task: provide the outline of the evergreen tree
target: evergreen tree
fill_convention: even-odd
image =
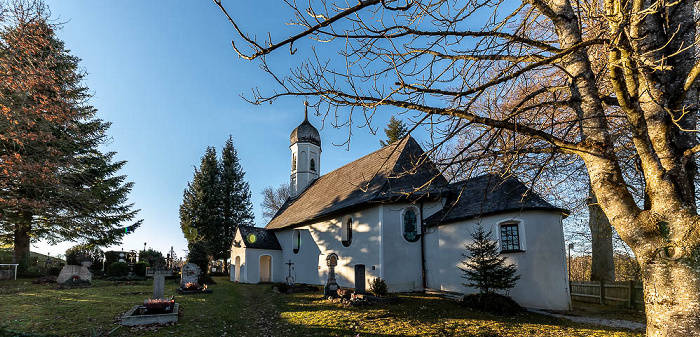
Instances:
[[[237,156],[237,152],[233,145],[232,137],[230,135],[222,151],[222,157],[220,166],[221,184],[222,216],[222,225],[219,232],[220,234],[212,244],[211,247],[215,259],[226,258],[227,253],[231,246],[234,233],[239,225],[254,225],[254,216],[252,210],[251,196],[248,183],[244,179],[245,174],[241,166]]]
[[[380,146],[386,146],[395,142],[405,137],[408,133],[408,129],[404,122],[398,119],[393,116],[391,116],[390,120],[387,126],[384,130],[387,137],[386,141],[380,139]]]
[[[193,180],[184,191],[183,198],[183,203],[180,208],[181,229],[189,243],[202,242],[206,245],[208,250],[211,251],[211,242],[214,237],[220,234],[219,231],[222,223],[221,210],[221,197],[219,168],[215,147],[207,147],[205,154],[201,159],[200,168],[196,169]]]
[[[512,288],[520,277],[519,275],[515,275],[517,267],[513,264],[505,264],[506,257],[499,255],[497,243],[491,239],[492,232],[485,233],[482,226],[480,224],[471,235],[473,242],[465,246],[470,255],[462,254],[465,259],[462,263],[466,268],[458,267],[464,274],[462,278],[467,279],[469,283],[462,283],[466,287],[474,287],[479,289],[481,293],[489,293],[499,289],[503,290]]]
[[[198,258],[204,255],[217,259],[226,258],[227,253],[230,248],[236,228],[240,225],[253,225],[253,215],[248,184],[244,179],[244,173],[238,159],[231,136],[223,148],[221,161],[217,160],[216,151],[213,147],[208,147],[201,161],[200,167],[195,170],[193,181],[189,183],[183,194],[183,202],[180,207],[180,220],[183,233],[190,244],[195,244],[199,252],[206,252],[206,254],[198,254]]]
[[[115,175],[125,162],[112,163],[113,153],[102,153],[97,148],[106,142],[109,124],[95,117],[96,111],[88,102],[90,95],[82,83],[84,75],[78,68],[79,59],[69,53],[53,31],[57,26],[48,22],[48,11],[41,1],[14,1],[0,3],[0,9],[5,15],[0,17],[0,142],[0,243],[14,244],[14,261],[21,263],[28,256],[30,240],[47,239],[51,242],[73,240],[92,245],[102,245],[118,243],[123,235],[136,229],[142,221],[137,221],[125,229],[120,223],[133,220],[137,212],[126,200],[133,184],[124,182],[125,177]]]

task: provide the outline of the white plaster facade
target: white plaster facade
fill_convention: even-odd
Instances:
[[[239,282],[250,283],[261,283],[260,268],[260,257],[268,254],[272,259],[272,269],[271,282],[285,282],[289,272],[287,261],[294,263],[291,275],[297,283],[325,284],[327,277],[326,257],[331,253],[336,253],[339,258],[336,274],[337,283],[342,287],[355,287],[355,265],[365,265],[366,285],[373,277],[382,277],[387,283],[391,292],[422,291],[426,289],[466,293],[473,293],[478,290],[464,287],[463,273],[458,269],[466,252],[465,245],[471,242],[470,234],[480,223],[486,231],[492,230],[494,240],[499,240],[499,224],[518,222],[522,252],[505,253],[509,262],[517,265],[520,279],[507,294],[522,305],[535,308],[566,310],[570,308],[570,302],[561,214],[549,211],[525,211],[517,213],[501,213],[453,223],[423,228],[423,239],[412,242],[407,241],[402,234],[400,226],[404,210],[412,208],[425,218],[443,208],[441,201],[420,204],[400,203],[375,206],[299,227],[273,231],[283,250],[249,249],[242,247],[233,247],[231,256],[234,266],[231,271],[232,275],[240,270]],[[348,247],[343,246],[341,238],[341,224],[349,218],[353,218],[352,241]],[[421,245],[424,245],[426,288],[423,287],[421,255]],[[299,250],[295,253],[295,231],[299,233]],[[244,240],[238,232],[236,240]],[[234,265],[240,259],[241,267]]]
[[[285,282],[290,275],[296,283],[325,284],[329,275],[325,257],[334,252],[339,258],[335,271],[337,284],[343,287],[355,287],[355,266],[364,265],[366,284],[375,277],[382,277],[392,292],[435,290],[466,293],[473,293],[477,290],[464,287],[463,272],[459,269],[472,233],[478,224],[493,232],[493,238],[501,243],[500,228],[502,224],[517,225],[518,252],[505,252],[509,262],[516,264],[521,278],[508,294],[524,306],[561,310],[570,308],[562,223],[563,212],[537,196],[525,198],[527,187],[514,178],[504,179],[490,174],[450,185],[431,165],[413,166],[412,159],[424,154],[417,142],[409,136],[394,145],[383,148],[323,176],[319,176],[321,147],[318,132],[306,119],[291,135],[292,168],[290,179],[291,197],[265,228],[239,227],[231,251],[231,280],[244,283]],[[411,200],[405,197],[405,191],[426,183],[427,179],[437,185],[439,192],[428,197]],[[416,167],[415,173],[405,174],[393,171],[403,167]],[[254,231],[266,239],[257,241],[248,238]],[[408,217],[408,224],[416,223],[409,232],[404,221]],[[454,184],[459,184],[457,193],[449,192]],[[314,171],[309,165],[314,158]],[[455,194],[462,196],[451,201]],[[351,234],[345,228],[352,228]]]

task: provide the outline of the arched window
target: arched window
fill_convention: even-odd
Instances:
[[[311,158],[310,161],[310,170],[312,171],[316,171],[315,162],[313,158]]]
[[[348,247],[351,245],[352,239],[352,224],[353,220],[352,218],[348,218],[345,222],[342,223],[341,228],[341,242],[344,247]]]
[[[293,154],[292,163],[292,171],[295,171],[297,168],[297,161],[296,154]]]
[[[297,254],[299,251],[301,243],[300,232],[300,230],[296,229],[294,229],[293,232],[293,250],[294,254]]]
[[[418,238],[418,227],[416,213],[412,209],[408,209],[404,214],[403,221],[403,235],[406,240],[410,242],[415,242]]]

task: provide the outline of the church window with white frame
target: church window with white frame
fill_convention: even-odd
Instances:
[[[293,232],[293,253],[297,255],[300,249],[301,241],[300,230],[296,229],[294,229]]]
[[[501,251],[506,253],[511,252],[518,252],[522,251],[519,224],[516,222],[509,222],[500,224],[500,237]]]
[[[341,242],[344,247],[348,247],[351,245],[352,241],[352,233],[353,221],[352,217],[348,217],[345,221],[342,222],[341,227]]]
[[[402,232],[403,236],[407,241],[412,242],[416,242],[418,239],[419,230],[419,226],[417,217],[416,213],[413,208],[408,208],[403,214],[402,228]]]
[[[315,172],[316,171],[316,167],[315,162],[313,158],[311,158],[310,161],[310,170]]]

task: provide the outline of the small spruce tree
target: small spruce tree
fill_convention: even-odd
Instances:
[[[408,128],[404,122],[392,116],[387,126],[384,130],[387,137],[386,141],[384,140],[380,140],[380,146],[386,146],[400,140],[408,134]]]
[[[492,235],[491,231],[485,233],[483,228],[480,224],[473,233],[470,233],[473,243],[464,246],[469,251],[469,255],[461,254],[465,259],[462,263],[464,267],[457,267],[465,273],[461,278],[468,279],[468,283],[462,283],[466,287],[474,287],[479,289],[482,294],[490,293],[496,290],[503,290],[512,288],[520,277],[516,275],[517,267],[513,264],[505,264],[506,257],[500,256],[496,242],[491,239]]]

